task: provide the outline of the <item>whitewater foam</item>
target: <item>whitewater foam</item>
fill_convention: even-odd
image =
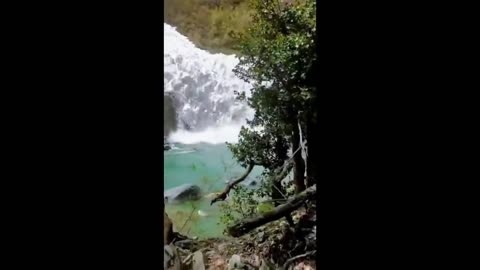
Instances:
[[[185,144],[195,144],[200,143],[219,144],[227,142],[232,143],[238,142],[238,136],[241,126],[240,124],[232,124],[216,127],[211,127],[201,131],[193,131],[179,130],[175,132],[170,135],[169,140],[173,142],[177,142]]]
[[[164,84],[165,94],[172,96],[175,101],[175,106],[178,122],[178,130],[169,136],[170,140],[188,144],[200,142],[214,143],[235,142],[241,125],[245,123],[245,119],[253,117],[253,110],[244,103],[237,100],[233,91],[245,91],[248,96],[251,86],[237,77],[233,72],[233,68],[237,65],[239,60],[234,55],[214,54],[198,48],[184,36],[177,32],[174,27],[164,23]]]

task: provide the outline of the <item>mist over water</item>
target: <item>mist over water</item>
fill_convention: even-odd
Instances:
[[[172,104],[176,113],[174,127],[168,129],[169,140],[186,144],[205,143],[217,144],[226,142],[236,142],[241,125],[245,123],[245,119],[253,117],[253,111],[246,103],[237,101],[233,91],[249,93],[250,85],[237,77],[232,71],[239,61],[234,55],[212,54],[198,48],[184,36],[177,32],[174,27],[164,23],[164,83],[165,95],[172,99]]]
[[[225,125],[218,127],[210,127],[204,130],[200,131],[193,131],[179,130],[173,133],[169,138],[172,142],[180,142],[184,144],[211,143],[209,144],[221,144],[226,142],[233,143],[238,142],[238,136],[241,126],[240,124],[234,124],[230,125]]]

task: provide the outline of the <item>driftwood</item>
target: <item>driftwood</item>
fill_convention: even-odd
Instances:
[[[311,198],[316,195],[316,185],[313,185],[302,192],[294,196],[287,200],[285,204],[280,205],[273,210],[258,216],[251,218],[243,220],[227,228],[229,234],[234,237],[238,237],[243,235],[256,228],[265,224],[279,219],[294,211],[300,207],[305,201]]]

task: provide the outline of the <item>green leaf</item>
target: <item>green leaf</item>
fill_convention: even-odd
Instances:
[[[274,210],[275,207],[274,206],[272,203],[264,202],[261,203],[256,207],[257,213],[263,214],[264,213]]]

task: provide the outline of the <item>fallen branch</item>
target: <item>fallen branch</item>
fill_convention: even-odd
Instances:
[[[293,257],[286,261],[283,267],[284,269],[288,269],[288,266],[293,262],[296,260],[303,258],[305,258],[314,255],[316,252],[316,250],[315,250],[308,252],[304,254],[303,254]]]
[[[226,186],[224,191],[216,196],[211,202],[211,205],[216,202],[219,201],[224,201],[232,188],[239,183],[245,180],[252,170],[253,168],[256,164],[253,162],[251,162],[248,167],[245,173],[241,176],[235,180],[232,181]]]
[[[224,191],[211,200],[211,205],[216,202],[220,201],[224,201],[233,187],[239,183],[245,180],[252,170],[255,165],[263,166],[263,164],[259,161],[255,160],[250,162],[246,172],[241,176],[235,180],[231,181],[225,188]],[[300,146],[292,155],[289,159],[284,162],[283,166],[277,169],[273,177],[273,182],[279,182],[285,178],[293,167],[293,157],[301,148]]]
[[[243,220],[226,229],[230,235],[234,237],[238,237],[258,227],[275,220],[279,219],[292,212],[299,208],[305,201],[313,197],[316,193],[316,185],[313,185],[302,192],[294,196],[287,200],[285,204],[280,205],[273,210],[258,216],[251,218]]]

